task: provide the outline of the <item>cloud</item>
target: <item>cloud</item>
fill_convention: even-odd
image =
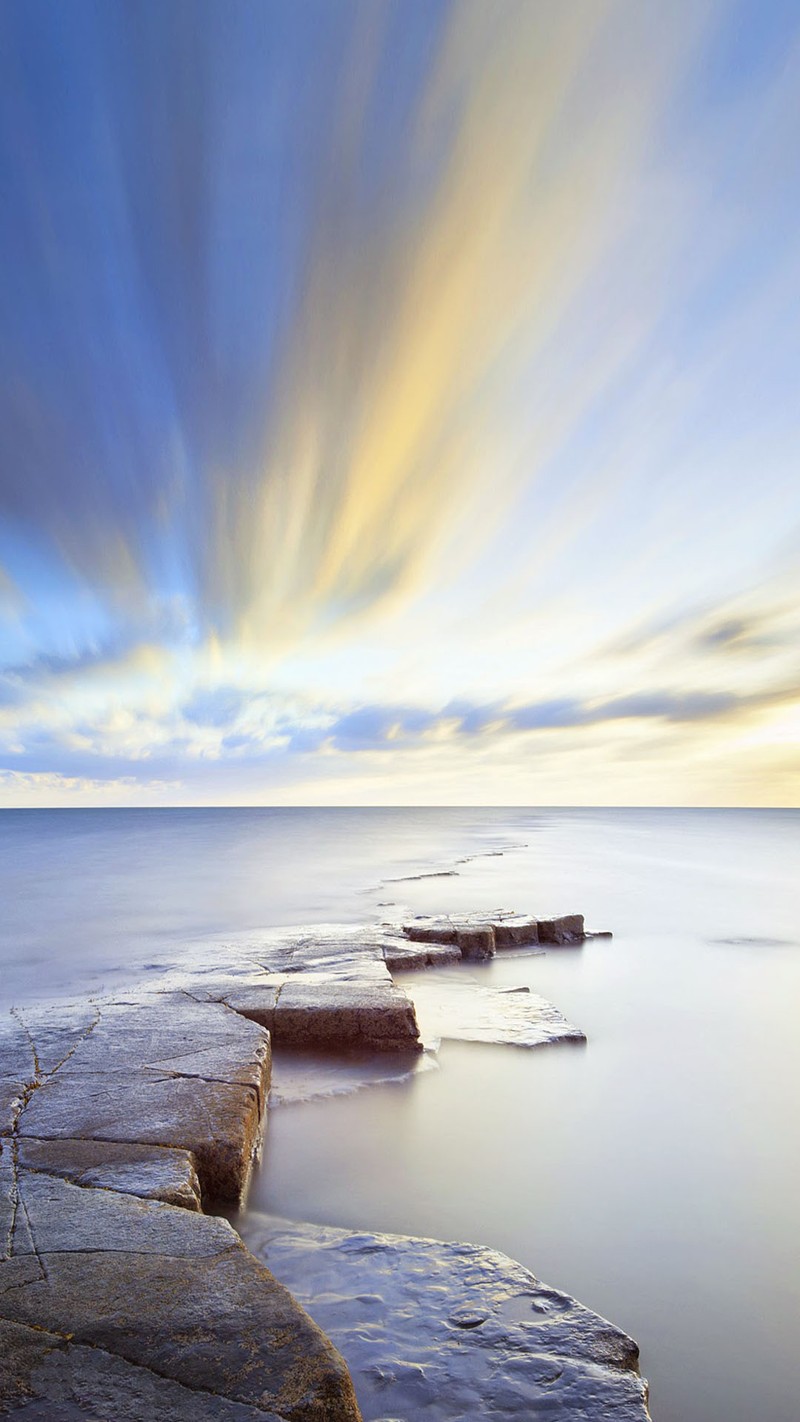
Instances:
[[[230,10],[142,5],[135,12],[89,5],[90,46],[82,28],[43,23],[23,5],[10,6],[2,119],[20,140],[6,157],[10,225],[0,231],[4,265],[17,273],[6,326],[14,356],[0,406],[0,496],[17,544],[51,553],[90,582],[126,600],[181,586],[204,626],[272,646],[380,603],[427,571],[454,523],[490,475],[498,515],[506,510],[520,473],[507,458],[507,399],[546,352],[619,235],[620,196],[637,179],[672,89],[693,61],[703,6],[675,5],[675,14],[645,22],[637,4],[608,0],[553,6],[472,1],[386,8],[311,5],[286,12],[231,0]],[[598,372],[573,366],[571,395],[556,423],[574,424],[598,396]],[[530,459],[540,435],[522,420]]]
[[[232,724],[248,704],[249,699],[243,691],[234,687],[222,686],[214,688],[197,690],[181,709],[184,719],[197,725],[224,728]]]
[[[181,775],[221,786],[229,767],[259,783],[337,775],[438,773],[503,760],[509,775],[568,743],[575,758],[646,742],[669,790],[672,748],[715,738],[726,746],[749,719],[764,718],[796,682],[797,624],[795,454],[792,398],[800,365],[796,231],[800,200],[791,135],[798,119],[798,18],[747,10],[761,37],[757,56],[740,42],[739,9],[704,0],[642,6],[639,1],[407,0],[400,4],[220,4],[110,6],[87,0],[75,25],[54,6],[8,1],[0,21],[0,124],[15,140],[0,153],[0,260],[5,271],[0,377],[0,746],[25,773]]]

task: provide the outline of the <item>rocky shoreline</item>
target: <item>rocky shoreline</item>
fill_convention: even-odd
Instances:
[[[320,1298],[323,1283],[287,1263],[312,1258],[345,1263],[359,1253],[362,1271],[351,1269],[349,1326],[356,1331],[358,1308],[369,1314],[363,1260],[417,1260],[420,1287],[429,1264],[447,1278],[448,1299],[438,1365],[408,1363],[427,1378],[426,1413],[432,1418],[536,1416],[536,1388],[549,1416],[647,1419],[646,1386],[637,1373],[635,1343],[492,1251],[381,1236],[362,1248],[347,1244],[346,1232],[282,1225],[281,1268],[291,1292],[250,1252],[229,1223],[209,1212],[224,1205],[242,1205],[262,1139],[274,1047],[418,1055],[423,1049],[426,1017],[434,1016],[434,1035],[448,1036],[448,1021],[436,1020],[423,985],[417,1009],[391,971],[485,960],[498,952],[580,944],[586,935],[580,915],[538,920],[500,913],[363,928],[318,928],[265,935],[260,961],[197,973],[190,980],[76,1004],[12,1010],[0,1023],[0,1414],[31,1422],[220,1418],[227,1422],[343,1422],[361,1417],[350,1372],[355,1369],[365,1418],[378,1418],[375,1390],[367,1386],[394,1331],[392,1306],[384,1299],[373,1353],[353,1355],[349,1331],[333,1328]],[[540,997],[463,984],[453,1033],[462,1039],[532,1046],[584,1036]],[[469,1413],[452,1411],[461,1357],[473,1399]],[[526,1317],[498,1322],[495,1300],[521,1297]],[[301,1305],[307,1301],[347,1353],[350,1367]],[[417,1327],[420,1356],[433,1348],[422,1310]],[[404,1301],[402,1313],[406,1362],[414,1352]],[[451,1336],[470,1339],[470,1358],[449,1346]],[[458,1310],[474,1311],[474,1322],[458,1323]],[[275,1231],[266,1254],[273,1265]]]

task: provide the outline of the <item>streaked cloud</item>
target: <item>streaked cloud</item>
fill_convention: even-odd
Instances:
[[[642,796],[783,797],[798,780],[793,733],[800,609],[795,393],[800,375],[797,130],[800,113],[800,17],[750,1],[528,0],[415,0],[284,5],[140,0],[135,7],[9,0],[0,17],[0,251],[5,271],[0,349],[0,757],[9,795],[127,795],[131,776],[144,796],[348,797],[525,798],[615,795],[636,763]]]

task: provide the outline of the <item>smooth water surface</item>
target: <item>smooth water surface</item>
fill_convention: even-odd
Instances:
[[[504,812],[388,810],[231,808],[175,809],[0,810],[0,1004],[81,991],[112,990],[147,973],[214,960],[215,952],[255,943],[264,927],[330,921],[352,923],[381,913],[368,889],[386,875],[402,876],[426,871],[432,857],[457,855],[463,845],[505,843]]]
[[[528,985],[550,999],[587,1032],[588,1044],[525,1050],[453,1043],[441,1046],[439,1070],[344,1098],[279,1108],[271,1112],[265,1164],[250,1201],[253,1208],[338,1224],[482,1242],[499,1247],[632,1333],[641,1345],[655,1422],[787,1422],[797,1416],[797,1341],[800,1318],[800,1230],[796,1190],[800,1173],[800,924],[800,817],[793,812],[555,811],[530,816],[521,828],[529,847],[462,866],[458,877],[403,886],[406,906],[416,912],[509,906],[520,911],[583,910],[593,928],[613,928],[616,936],[537,956],[505,955],[489,966],[454,969],[492,986]]]
[[[591,928],[613,928],[616,937],[537,956],[506,954],[490,966],[452,969],[489,985],[530,985],[587,1031],[588,1045],[522,1049],[444,1043],[436,1070],[335,1098],[277,1107],[270,1114],[265,1164],[254,1184],[251,1206],[298,1218],[483,1242],[502,1248],[632,1333],[640,1341],[655,1422],[792,1422],[798,1414],[796,1391],[800,1274],[797,1182],[800,1177],[800,853],[800,814],[794,811],[261,810],[11,811],[0,813],[0,996],[4,1001],[96,990],[244,949],[270,924],[403,918],[405,914],[507,907],[523,912],[583,911]],[[448,877],[415,878],[446,869]]]

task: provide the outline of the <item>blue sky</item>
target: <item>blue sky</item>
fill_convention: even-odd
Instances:
[[[798,383],[800,15],[795,4],[636,0],[355,3],[6,0],[0,15],[0,690],[0,801],[9,804],[204,803],[797,803],[800,779]]]

